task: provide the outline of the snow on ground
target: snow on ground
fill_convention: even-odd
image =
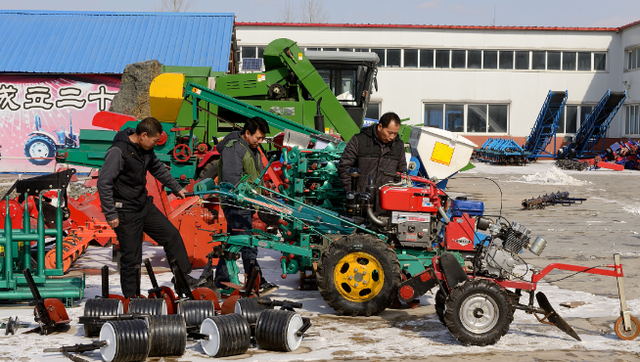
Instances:
[[[282,361],[350,359],[408,358],[417,356],[448,355],[459,353],[462,348],[467,353],[569,349],[602,350],[621,350],[640,353],[640,345],[636,342],[622,341],[612,332],[613,324],[619,315],[619,303],[617,299],[603,297],[589,293],[572,291],[541,283],[538,289],[545,293],[558,312],[574,326],[582,341],[576,341],[554,327],[541,324],[532,316],[518,310],[508,332],[496,345],[483,347],[462,346],[438,320],[434,312],[434,295],[429,293],[420,298],[421,306],[416,309],[389,309],[376,317],[341,317],[325,304],[318,291],[298,291],[298,276],[290,276],[284,280],[280,278],[279,253],[262,249],[259,260],[268,280],[276,282],[281,288],[270,296],[275,299],[289,299],[303,303],[303,308],[299,310],[302,316],[310,317],[313,324],[309,331],[312,336],[306,337],[298,350],[290,353],[279,353],[252,348],[245,355],[233,357],[235,361]],[[84,302],[100,294],[101,277],[97,275],[87,275],[85,297],[78,306],[66,309],[72,321],[69,332],[45,336],[34,334],[22,334],[27,328],[22,327],[16,336],[0,334],[0,359],[18,360],[21,356],[36,361],[66,361],[61,353],[42,353],[43,349],[80,343],[90,343],[90,339],[85,337],[82,325],[78,324],[78,317],[82,315]],[[109,261],[110,249],[91,246],[82,260],[82,268],[98,268],[105,264],[113,266]],[[0,309],[0,319],[5,321],[11,316],[18,316],[21,322],[30,322],[30,327],[35,327],[31,307],[7,305]],[[189,361],[209,360],[197,342],[189,342],[184,356],[178,360]],[[607,327],[597,332],[579,327],[583,318],[605,318]],[[159,247],[145,246],[145,257],[151,257],[156,265],[167,264],[162,251]],[[110,293],[119,293],[118,273],[112,273],[110,279]],[[640,314],[640,299],[628,300],[632,315]],[[169,285],[171,274],[167,272],[156,273],[160,285]],[[559,302],[584,301],[584,305],[570,309],[560,307]],[[101,360],[99,351],[85,353],[84,358],[88,360]],[[149,279],[143,275],[142,291],[151,288]],[[192,275],[199,276],[197,269]]]

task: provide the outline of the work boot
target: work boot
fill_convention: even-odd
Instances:
[[[197,279],[192,277],[188,274],[185,274],[184,277],[190,289],[192,290],[200,286],[206,282],[206,280],[204,279]],[[172,276],[171,283],[175,285],[175,277],[173,277]]]
[[[265,280],[263,280],[259,287],[260,296],[265,296],[279,289],[280,288],[276,285]]]

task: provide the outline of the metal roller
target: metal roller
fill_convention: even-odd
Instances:
[[[257,321],[256,328],[256,341],[259,348],[267,350],[288,352],[296,350],[300,346],[304,332],[311,326],[310,322],[308,318],[303,318],[295,312],[283,310],[264,310],[260,315]]]
[[[248,323],[253,326],[256,323],[261,312],[267,309],[273,309],[273,306],[265,303],[259,303],[259,298],[240,298],[236,303],[234,309],[234,313],[239,314],[246,318]],[[263,299],[270,300],[267,298],[263,298]]]
[[[149,353],[150,345],[148,328],[144,320],[137,319],[132,320],[120,321],[111,321],[104,324],[100,332],[99,340],[106,344],[100,348],[100,352],[103,359],[107,362],[115,362],[142,361],[146,359]]]
[[[182,315],[151,315],[144,318],[149,331],[150,348],[148,357],[171,356],[182,356],[185,352],[187,337],[186,326],[185,321]]]
[[[238,314],[229,314],[227,315],[215,316],[207,318],[203,321],[200,329],[200,333],[208,337],[201,340],[201,345],[204,351],[208,356],[215,357],[223,357],[241,354],[245,353],[251,345],[251,337],[250,328],[245,318]]]
[[[95,298],[89,300],[85,303],[84,312],[84,316],[93,319],[84,323],[84,328],[85,336],[90,337],[98,336],[99,333],[104,321],[100,321],[98,317],[109,316],[116,316],[123,313],[123,305],[121,301],[117,299]]]
[[[178,314],[183,316],[187,327],[200,326],[203,321],[208,317],[215,316],[214,303],[210,300],[182,300],[178,302]]]
[[[130,300],[127,314],[135,314],[158,315],[167,315],[167,307],[166,302],[162,299],[156,299],[134,298]]]

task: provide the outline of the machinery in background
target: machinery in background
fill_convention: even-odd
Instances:
[[[600,154],[604,152],[605,148],[606,135],[612,120],[624,102],[627,96],[627,92],[614,92],[607,90],[603,97],[590,113],[585,117],[571,143],[559,149],[557,153],[558,158],[579,158],[592,157]],[[602,139],[602,148],[599,152],[594,148],[599,144]]]
[[[83,298],[85,282],[84,277],[69,277],[59,278],[64,275],[63,262],[64,237],[63,230],[63,219],[68,216],[66,201],[66,189],[75,170],[71,169],[60,172],[17,181],[7,195],[14,189],[25,199],[29,197],[36,197],[31,206],[37,209],[37,222],[36,227],[32,229],[30,211],[28,207],[23,209],[22,228],[15,228],[12,224],[11,204],[6,196],[3,204],[4,229],[0,235],[0,300],[7,301],[16,301],[47,298],[56,298],[64,300],[66,305],[71,305],[73,300]],[[54,267],[49,269],[45,268],[45,241],[46,237],[55,237]],[[44,193],[52,189],[57,190],[57,206],[53,206],[44,200]],[[55,228],[45,229],[45,220],[53,221]],[[32,243],[36,245],[35,255],[32,259]],[[38,289],[41,298],[32,293],[34,288]],[[29,279],[22,273],[26,269],[29,274]]]

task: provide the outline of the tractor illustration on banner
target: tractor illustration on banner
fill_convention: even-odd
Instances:
[[[29,134],[24,149],[24,153],[31,163],[37,165],[46,165],[53,161],[57,150],[64,148],[79,148],[79,141],[78,134],[73,133],[72,117],[70,112],[69,117],[69,133],[65,133],[64,125],[53,134],[43,130],[40,116],[36,115],[34,131]]]

